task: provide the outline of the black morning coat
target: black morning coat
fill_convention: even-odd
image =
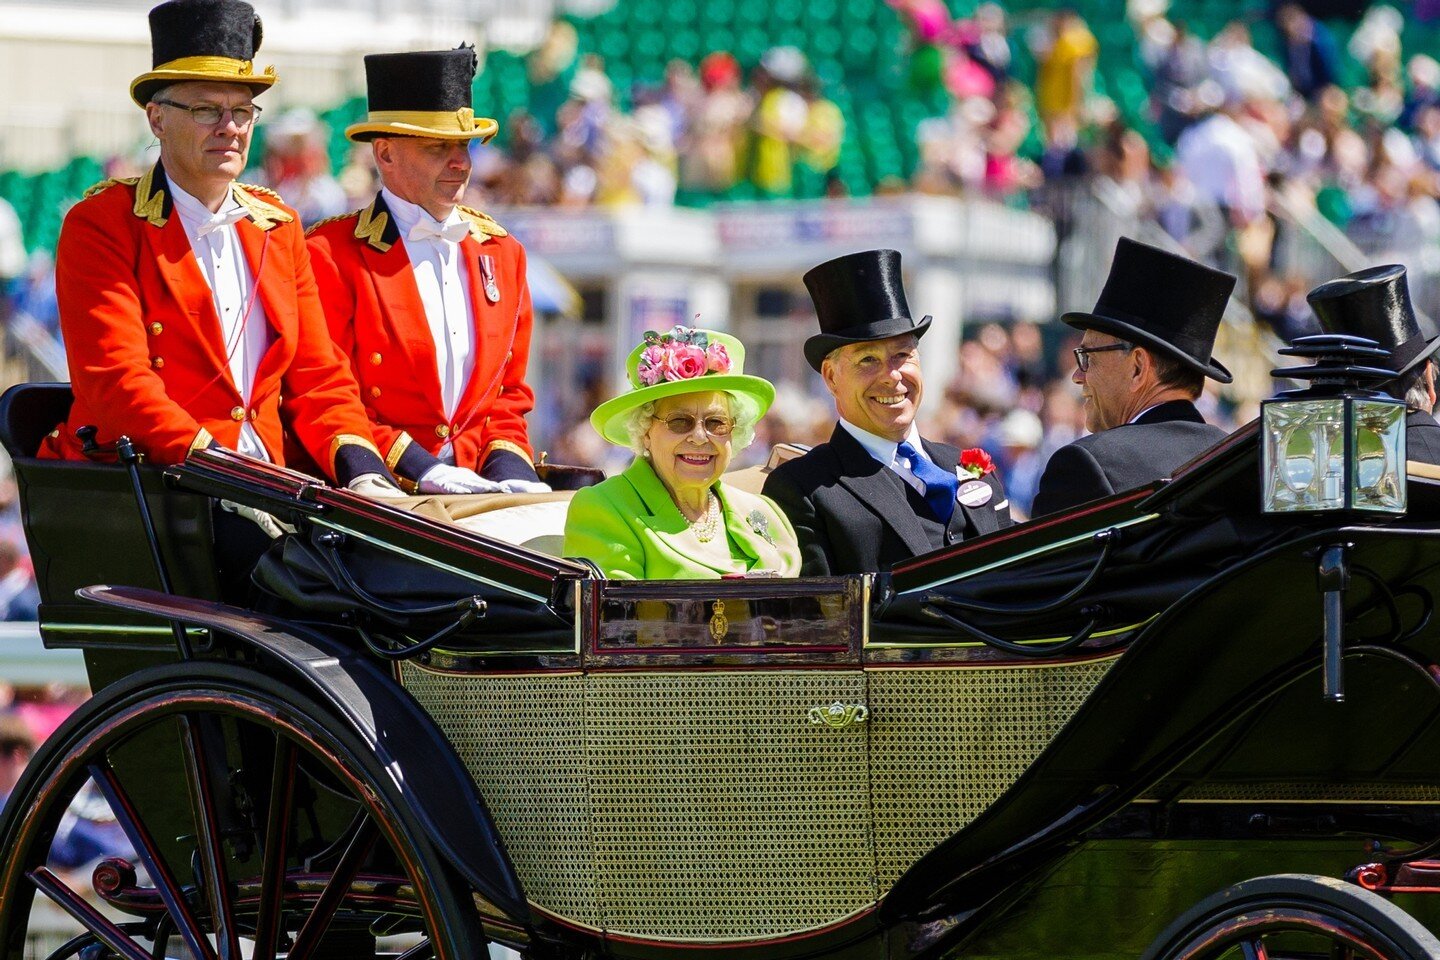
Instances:
[[[1162,403],[1145,412],[1134,422],[1087,435],[1057,450],[1049,460],[1040,481],[1032,512],[1035,517],[1068,509],[1082,503],[1146,485],[1173,475],[1174,471],[1225,438],[1226,432],[1206,423],[1194,404],[1184,399]]]
[[[1406,417],[1407,437],[1407,460],[1440,466],[1440,424],[1431,414],[1420,411],[1410,411]]]
[[[772,498],[794,524],[802,555],[801,576],[827,576],[888,570],[893,564],[941,547],[1007,527],[1013,524],[1004,488],[994,471],[981,478],[991,488],[989,501],[973,508],[958,502],[949,526],[943,529],[921,497],[895,471],[877,461],[848,431],[838,424],[829,442],[777,467],[766,479],[762,493]],[[921,439],[926,453],[937,466],[954,474],[961,452],[953,446]],[[962,485],[969,478],[961,473]]]

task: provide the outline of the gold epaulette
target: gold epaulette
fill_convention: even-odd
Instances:
[[[260,194],[280,200],[278,194],[266,188],[243,184],[236,182],[234,193],[237,200],[245,207],[252,222],[261,230],[269,230],[277,223],[291,223],[295,218],[292,214],[262,199],[254,194]]]
[[[274,190],[266,186],[236,182],[235,186],[237,186],[251,193],[271,197],[278,201],[283,202],[283,198]]]
[[[492,218],[482,212],[460,204],[458,208],[463,218],[467,220],[474,228],[484,235],[503,238],[508,236],[508,232]]]
[[[359,209],[328,217],[314,223],[306,229],[306,235],[309,236],[321,227],[332,223],[356,217],[360,213]]]
[[[133,185],[139,182],[140,177],[129,177],[125,178],[109,178],[93,185],[85,190],[83,194],[83,198],[87,199],[97,194],[114,185]]]

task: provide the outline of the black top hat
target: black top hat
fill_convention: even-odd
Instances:
[[[353,141],[366,141],[382,136],[413,136],[446,139],[491,139],[499,128],[493,119],[475,117],[472,107],[472,86],[478,63],[474,47],[463,45],[455,50],[431,51],[367,55],[364,59],[367,80],[368,114],[366,119],[347,128],[346,136]]]
[[[151,9],[149,16],[152,44],[152,70],[136,78],[131,84],[131,97],[143,107],[159,89],[173,83],[189,81],[233,82],[247,85],[257,95],[277,80],[273,66],[256,75],[252,61],[261,44],[263,34],[261,22],[251,5],[243,0],[169,0]]]
[[[1403,376],[1440,348],[1440,337],[1426,338],[1419,327],[1409,294],[1405,268],[1400,265],[1385,265],[1365,269],[1317,286],[1307,294],[1307,299],[1324,330],[1329,333],[1356,335],[1372,340],[1390,351],[1389,361],[1376,361],[1380,365],[1395,370],[1398,377]]]
[[[927,315],[917,322],[912,319],[902,284],[900,253],[885,249],[859,252],[830,260],[811,269],[802,277],[817,311],[821,332],[806,340],[804,350],[807,361],[818,372],[826,355],[836,348],[851,343],[879,340],[907,333],[920,337],[927,331],[932,318]]]
[[[1118,242],[1108,277],[1093,311],[1066,313],[1061,320],[1079,329],[1093,329],[1178,359],[1189,367],[1220,382],[1229,383],[1234,378],[1222,364],[1211,358],[1215,337],[1236,277],[1155,247],[1123,237]]]

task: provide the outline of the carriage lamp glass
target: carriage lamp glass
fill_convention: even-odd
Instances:
[[[1277,399],[1264,402],[1262,416],[1262,460],[1263,510],[1268,513],[1335,511],[1404,513],[1407,506],[1405,422],[1405,404],[1400,401],[1378,396],[1358,397],[1343,395],[1302,399]]]

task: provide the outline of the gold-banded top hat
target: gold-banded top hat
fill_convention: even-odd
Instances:
[[[277,82],[273,65],[256,72],[253,59],[261,44],[263,32],[260,19],[251,5],[243,0],[169,0],[150,10],[149,19],[152,41],[152,69],[136,78],[130,88],[132,99],[143,108],[158,90],[172,83],[194,81],[238,83],[248,86],[255,95]]]
[[[407,136],[447,139],[480,139],[486,142],[498,132],[498,123],[493,119],[475,116],[472,106],[472,86],[479,61],[473,47],[463,45],[453,50],[366,55],[364,59],[367,79],[368,116],[345,130],[348,139],[361,142],[380,137]]]

